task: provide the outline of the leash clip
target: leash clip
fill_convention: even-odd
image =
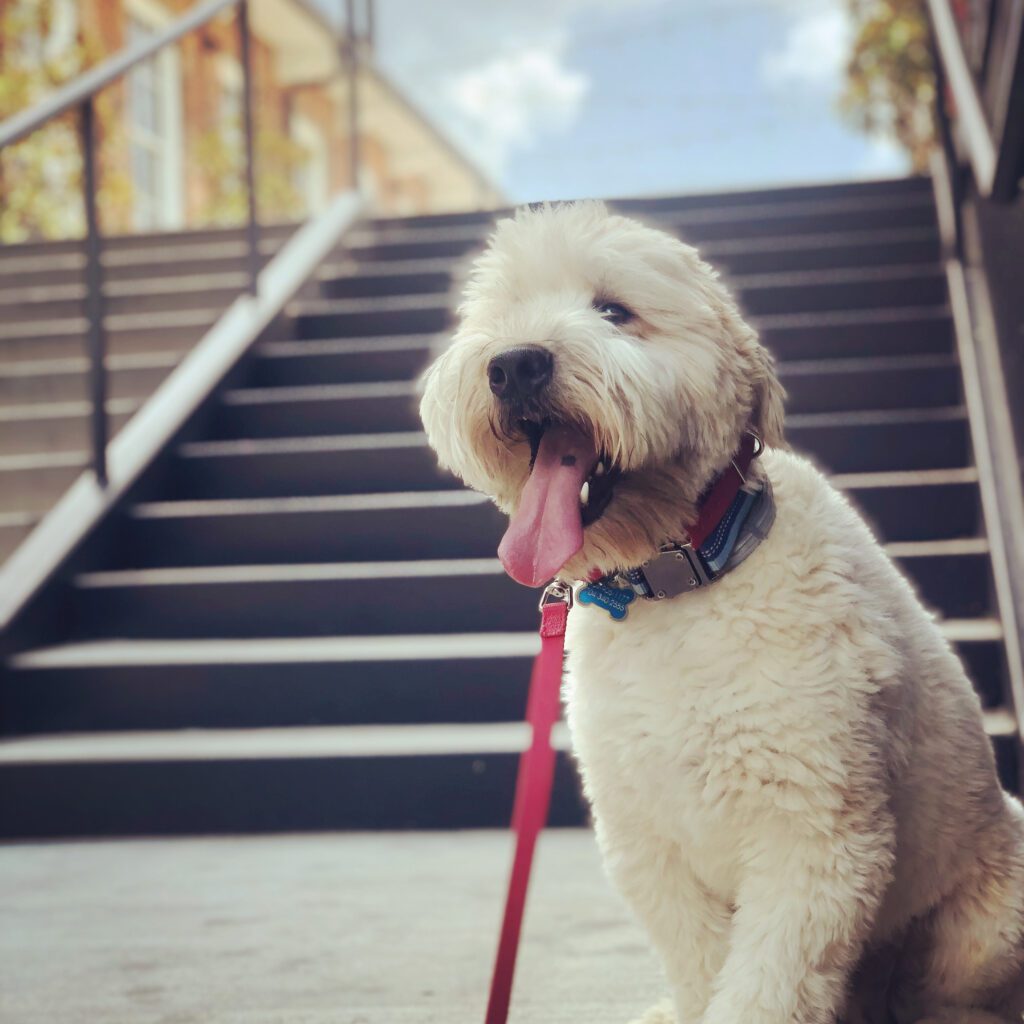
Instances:
[[[544,588],[537,609],[543,613],[545,606],[554,603],[564,603],[569,611],[573,606],[574,598],[572,586],[556,578]]]

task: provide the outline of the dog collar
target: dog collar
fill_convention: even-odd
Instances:
[[[605,609],[616,621],[625,618],[630,604],[639,597],[648,600],[670,599],[711,584],[741,563],[767,535],[774,521],[775,509],[770,483],[763,475],[761,480],[748,480],[749,467],[763,449],[757,436],[747,433],[729,465],[708,491],[701,504],[697,522],[687,533],[686,543],[667,543],[655,556],[639,565],[581,583],[576,600]]]

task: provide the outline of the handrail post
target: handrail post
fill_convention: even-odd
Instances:
[[[944,167],[945,175],[948,179],[950,206],[950,220],[949,231],[941,239],[943,259],[959,259],[963,257],[962,212],[964,193],[963,168],[959,160],[950,121],[946,98],[947,81],[941,61],[937,41],[931,32],[932,55],[935,78],[935,97],[933,114],[936,120],[937,141]]]
[[[255,151],[253,125],[253,86],[251,41],[248,0],[240,0],[237,16],[237,26],[239,37],[240,60],[242,69],[242,106],[246,196],[247,200],[247,222],[246,227],[247,249],[248,289],[252,295],[257,295],[261,262],[259,243],[257,200],[255,180]]]
[[[359,189],[360,152],[358,132],[359,128],[359,106],[358,87],[359,65],[358,38],[355,17],[355,0],[345,0],[346,33],[345,50],[347,61],[348,87],[349,178],[349,187],[355,189]]]
[[[93,464],[97,480],[103,487],[108,483],[106,453],[108,434],[106,411],[106,395],[107,389],[105,360],[106,342],[104,318],[102,251],[97,209],[97,185],[95,147],[95,112],[93,96],[81,103],[79,122],[83,163],[82,184],[86,227],[85,250],[85,273],[87,333],[87,349],[89,361],[89,392],[91,403],[91,433]]]

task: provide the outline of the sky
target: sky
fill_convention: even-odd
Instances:
[[[844,121],[837,108],[851,35],[843,0],[429,0],[376,0],[376,62],[429,118],[498,185],[510,202],[580,197],[666,194],[775,184],[900,175],[908,170],[902,151],[884,140],[868,138]]]

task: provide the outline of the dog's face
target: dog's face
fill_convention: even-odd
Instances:
[[[782,393],[768,355],[713,272],[692,249],[668,235],[607,212],[601,203],[590,202],[522,211],[499,223],[487,250],[476,260],[467,286],[455,339],[424,375],[421,414],[429,440],[442,462],[473,488],[488,494],[512,520],[499,552],[508,572],[521,582],[536,586],[560,572],[579,577],[596,567],[606,572],[640,562],[694,521],[697,496],[729,460],[749,426],[769,445],[782,444]]]

